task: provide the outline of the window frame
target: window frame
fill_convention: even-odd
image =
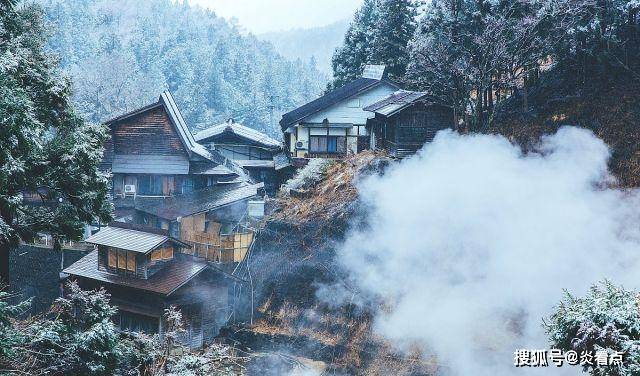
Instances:
[[[309,153],[330,154],[345,154],[347,150],[347,137],[342,135],[310,135],[309,138]],[[320,140],[324,140],[324,150],[320,149],[314,149],[314,139]],[[330,150],[330,143],[336,149],[334,150]],[[340,145],[343,145],[343,150],[341,150]],[[319,146],[321,142],[317,142],[317,146]]]

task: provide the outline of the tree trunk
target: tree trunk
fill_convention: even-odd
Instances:
[[[527,112],[528,110],[528,95],[527,91],[528,81],[528,77],[527,79],[528,72],[525,72],[523,78],[523,112]]]
[[[11,248],[8,244],[4,243],[0,243],[0,285],[7,285],[10,283],[9,266],[9,257]]]

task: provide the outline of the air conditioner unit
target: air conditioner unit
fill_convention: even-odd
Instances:
[[[264,217],[265,213],[265,201],[263,200],[251,200],[249,201],[248,202],[248,215],[253,218],[260,218]]]
[[[125,195],[129,194],[134,195],[136,194],[136,186],[134,185],[124,185],[124,193]]]
[[[297,141],[296,144],[296,148],[300,149],[303,148],[304,145],[302,141]]]

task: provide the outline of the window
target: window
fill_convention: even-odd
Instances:
[[[119,322],[119,326],[121,330],[126,331],[137,332],[141,332],[149,334],[156,334],[158,331],[158,319],[125,311],[120,309],[117,317],[113,317]]]
[[[127,265],[126,267],[128,271],[136,272],[136,265],[135,254],[134,254],[131,252],[127,252]]]
[[[116,251],[112,249],[109,249],[108,252],[108,266],[112,268],[117,268],[117,260]]]
[[[121,269],[125,269],[126,271],[126,251],[120,250],[117,251],[118,255],[118,268]]]
[[[122,250],[108,249],[107,253],[108,264],[109,268],[133,272],[135,273],[136,269],[136,255],[134,252],[130,252]]]
[[[124,183],[123,175],[119,174],[114,174],[112,180],[113,186],[113,190],[116,194],[121,193],[122,193],[123,189]]]
[[[143,195],[163,195],[163,177],[160,175],[139,175],[137,179],[138,185],[138,194]]]
[[[315,153],[342,153],[346,152],[346,137],[342,136],[310,136],[310,152]]]
[[[182,182],[182,193],[187,193],[192,192],[194,187],[193,180],[189,177],[185,177],[183,181]]]
[[[161,248],[157,249],[152,252],[150,257],[152,261],[156,261],[173,259],[173,248],[169,246],[170,247]]]

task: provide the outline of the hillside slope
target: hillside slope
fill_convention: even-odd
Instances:
[[[594,77],[584,83],[576,83],[573,77],[568,77],[560,72],[549,71],[537,85],[529,90],[528,96],[529,108],[527,112],[523,111],[522,98],[514,97],[506,107],[506,111],[498,117],[495,124],[487,131],[504,135],[526,147],[536,143],[542,135],[552,133],[564,125],[573,125],[589,129],[606,142],[611,148],[610,169],[618,180],[618,184],[623,187],[640,187],[640,84],[637,80],[620,78],[600,80]]]
[[[342,271],[336,259],[336,244],[340,243],[348,229],[361,224],[365,214],[365,208],[358,198],[357,182],[371,174],[383,174],[388,166],[394,162],[383,155],[366,152],[341,161],[334,162],[327,167],[321,180],[295,197],[281,196],[271,202],[272,210],[255,246],[243,278],[251,281],[255,300],[245,305],[257,307],[252,325],[229,328],[222,335],[232,342],[255,352],[266,351],[321,365],[322,369],[332,374],[383,375],[433,374],[437,366],[430,356],[420,358],[418,352],[406,355],[396,352],[389,343],[373,333],[373,310],[350,284],[346,273]],[[342,305],[324,297],[329,286],[332,294],[340,290],[353,304]],[[263,357],[254,365],[257,369],[266,367]],[[274,365],[269,363],[268,368],[274,370]]]

